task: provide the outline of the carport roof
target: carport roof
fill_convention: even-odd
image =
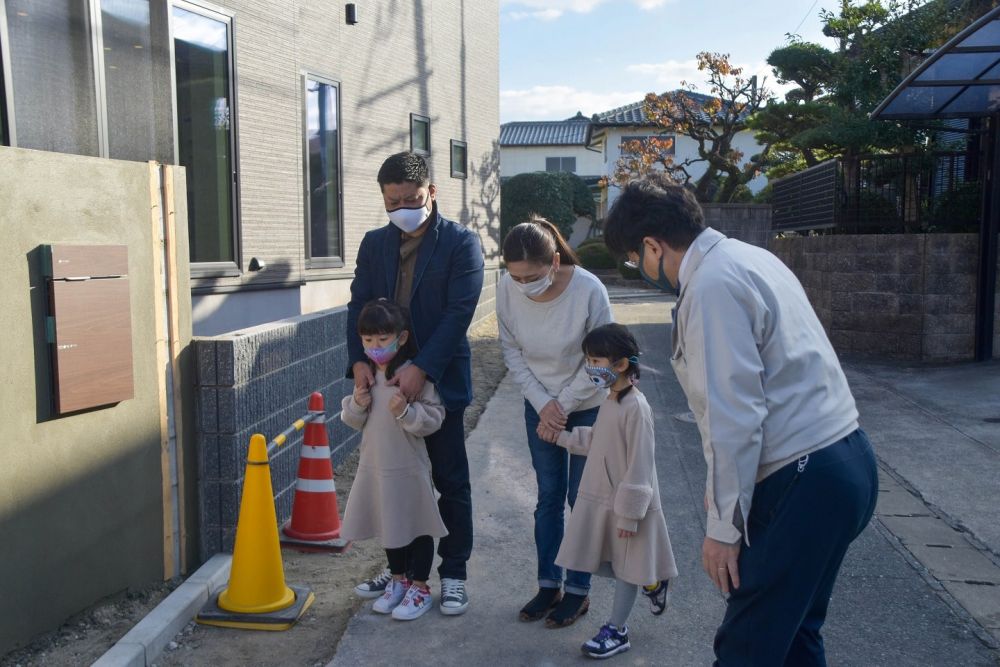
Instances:
[[[871,119],[886,120],[964,118],[986,116],[1000,112],[1000,7],[992,10],[970,25],[933,53],[896,88],[871,114]]]

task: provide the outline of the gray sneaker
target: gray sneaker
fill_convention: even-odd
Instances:
[[[367,599],[372,599],[382,597],[388,583],[393,579],[390,570],[387,568],[376,576],[357,585],[354,589],[358,596]]]
[[[447,615],[459,615],[464,614],[468,607],[469,603],[469,599],[467,594],[464,580],[449,578],[441,578],[441,585],[440,608],[442,614]]]

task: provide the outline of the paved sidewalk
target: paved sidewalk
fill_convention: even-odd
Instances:
[[[917,433],[902,432],[898,426],[936,408],[907,398],[905,378],[864,366],[851,366],[850,379],[859,399],[864,425],[875,443],[885,473],[878,517],[852,547],[835,590],[825,634],[830,665],[997,665],[999,655],[986,644],[992,640],[944,584],[914,558],[906,542],[888,529],[892,518],[935,518],[946,527],[974,525],[973,534],[960,533],[962,556],[980,555],[990,563],[990,527],[997,527],[998,470],[953,472],[962,457],[926,455],[926,460],[909,456],[913,438],[929,443],[942,440],[931,431],[950,423],[949,440],[957,442],[956,425],[975,442],[962,445],[972,450],[990,440],[973,428],[974,419],[920,423]],[[540,623],[518,623],[517,611],[536,591],[532,526],[535,486],[525,439],[522,400],[515,384],[505,378],[468,440],[474,500],[476,543],[469,569],[470,611],[462,617],[443,617],[436,609],[413,623],[402,623],[372,614],[368,604],[352,619],[331,665],[430,663],[445,665],[557,665],[590,662],[579,653],[579,645],[593,634],[610,610],[611,587],[606,579],[595,578],[590,613],[568,629],[548,630]],[[662,497],[681,574],[676,583],[672,607],[660,618],[651,617],[644,599],[638,600],[631,619],[633,650],[612,660],[618,664],[710,665],[714,632],[725,605],[700,568],[703,515],[704,466],[696,426],[680,419],[688,408],[666,357],[670,301],[646,291],[612,290],[616,318],[632,327],[644,352],[641,388],[654,408],[657,438],[657,463]],[[997,372],[997,367],[971,366],[969,376]],[[913,492],[924,488],[934,507],[928,506]],[[985,455],[976,465],[996,463]],[[966,407],[960,400],[951,409]],[[979,616],[989,619],[988,607]]]

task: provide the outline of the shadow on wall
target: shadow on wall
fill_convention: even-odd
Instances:
[[[468,217],[469,227],[481,234],[484,232],[499,244],[500,228],[500,213],[499,206],[501,189],[499,175],[500,159],[499,140],[493,140],[491,150],[483,153],[477,165],[473,162],[473,171],[477,176],[480,186],[478,203],[481,207],[473,211]],[[486,256],[487,261],[496,260],[499,255],[499,247]]]
[[[264,269],[247,275],[238,292],[219,294],[200,294],[196,292],[193,296],[192,315],[194,336],[212,336],[258,325],[274,320],[294,317],[301,314],[301,301],[298,284],[289,285],[292,268],[288,261],[282,261],[267,265]],[[262,298],[260,292],[273,292],[273,298]]]
[[[0,656],[29,642],[34,636],[53,629],[72,616],[101,599],[163,580],[163,516],[160,487],[160,441],[158,428],[123,446],[115,457],[88,456],[83,443],[74,468],[68,469],[62,477],[49,477],[49,483],[36,485],[32,496],[5,503],[0,518],[0,560],[4,569],[0,592]]]

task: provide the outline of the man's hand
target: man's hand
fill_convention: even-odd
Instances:
[[[359,361],[354,363],[352,367],[354,378],[355,389],[362,388],[367,390],[374,385],[374,376],[370,364],[365,361]]]
[[[741,546],[739,541],[733,544],[728,544],[706,537],[703,543],[703,568],[722,593],[728,595],[730,591],[730,581],[734,590],[739,588],[740,582],[738,568],[738,557]]]
[[[551,443],[556,443],[560,434],[563,429],[547,429],[544,424],[540,423],[536,429],[537,434],[543,441]]]
[[[401,391],[398,390],[390,399],[389,408],[394,417],[398,418],[401,417],[406,410],[409,404],[406,398]]]
[[[410,363],[397,370],[392,378],[387,384],[391,386],[397,386],[409,402],[413,402],[421,393],[426,382],[426,373],[414,364]]]
[[[353,399],[355,403],[363,409],[367,409],[371,405],[372,399],[370,389],[366,387],[355,387],[353,394]]]
[[[543,408],[539,414],[540,422],[548,431],[563,431],[567,423],[567,418],[557,400],[551,399]]]

